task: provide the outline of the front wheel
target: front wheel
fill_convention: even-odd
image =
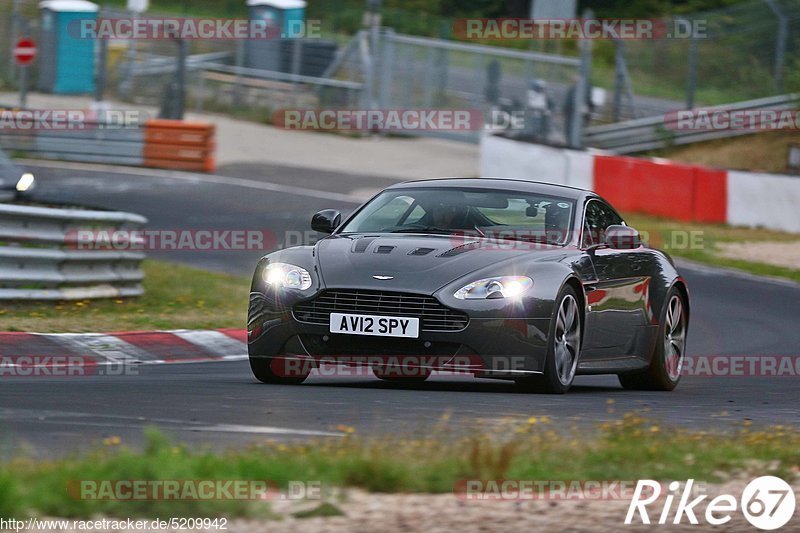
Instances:
[[[674,287],[669,292],[666,299],[666,304],[662,312],[661,321],[659,329],[659,340],[656,344],[648,369],[643,372],[634,374],[622,374],[618,376],[621,384],[625,389],[640,390],[669,391],[674,390],[680,381],[685,355],[686,341],[688,329],[688,317],[686,311],[686,303],[683,296],[679,290]]]
[[[579,308],[577,295],[572,287],[566,286],[561,292],[556,300],[555,313],[551,320],[550,332],[548,340],[548,346],[543,373],[515,379],[517,384],[527,390],[555,394],[563,394],[570,388],[575,376],[580,355],[582,331],[581,324],[581,313]]]
[[[288,355],[271,358],[266,357],[250,356],[249,359],[251,370],[254,376],[263,383],[272,384],[283,384],[296,385],[301,383],[307,378],[310,373],[310,367],[307,360]]]

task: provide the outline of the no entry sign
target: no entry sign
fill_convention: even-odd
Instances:
[[[36,42],[28,38],[23,38],[16,42],[13,52],[14,58],[18,65],[22,66],[26,66],[33,62],[37,54]]]

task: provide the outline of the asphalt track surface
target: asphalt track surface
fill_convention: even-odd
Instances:
[[[241,445],[265,439],[291,440],[337,435],[337,425],[353,426],[360,434],[424,431],[450,412],[450,425],[469,429],[475,422],[491,429],[500,419],[550,415],[560,427],[618,418],[622,412],[644,409],[656,420],[697,428],[731,428],[748,419],[756,425],[797,424],[800,377],[686,377],[672,393],[623,391],[613,376],[578,377],[572,391],[563,397],[520,393],[508,382],[440,375],[419,386],[388,384],[371,376],[333,377],[314,375],[302,386],[267,386],[256,383],[245,361],[219,363],[165,365],[139,368],[138,375],[24,379],[11,377],[0,381],[0,444],[5,448],[27,446],[41,455],[66,453],[93,446],[104,437],[117,435],[126,443],[139,444],[144,426],[157,426],[181,441],[215,448]],[[164,229],[266,229],[278,234],[306,231],[311,214],[322,208],[354,209],[357,194],[390,184],[393,180],[371,176],[347,176],[300,169],[238,165],[220,169],[219,174],[237,179],[133,171],[48,167],[34,168],[40,180],[39,197],[45,200],[79,203],[138,212],[150,218],[149,227]],[[690,286],[693,311],[688,350],[692,356],[734,355],[767,356],[800,354],[799,310],[800,287],[789,283],[771,282],[709,269],[684,267],[682,271]],[[261,252],[180,252],[151,253],[163,258],[247,276]]]

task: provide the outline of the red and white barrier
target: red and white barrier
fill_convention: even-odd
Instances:
[[[526,143],[495,136],[484,136],[481,142],[481,175],[523,179],[573,186],[593,190],[605,198],[621,211],[641,213],[687,221],[719,223],[767,228],[800,233],[800,177],[733,171],[683,164],[663,159],[652,159],[618,156],[599,151],[579,151]]]

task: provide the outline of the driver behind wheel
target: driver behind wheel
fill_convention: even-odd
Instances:
[[[437,203],[430,207],[427,213],[421,221],[426,225],[444,229],[464,229],[468,228],[469,207],[465,205]]]

